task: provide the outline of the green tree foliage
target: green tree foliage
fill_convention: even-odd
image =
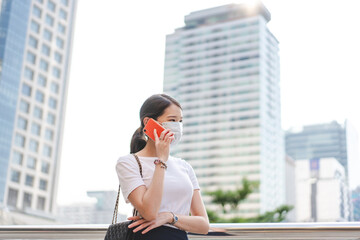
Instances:
[[[206,194],[212,197],[212,203],[214,203],[221,206],[223,213],[227,213],[230,209],[232,210],[236,210],[239,204],[247,198],[252,192],[258,188],[259,184],[258,182],[249,181],[245,177],[242,181],[242,186],[240,189],[239,187],[232,191],[230,190],[224,191],[220,189],[216,190],[217,191],[206,192]],[[293,206],[283,205],[273,211],[269,211],[256,217],[252,218],[242,218],[238,217],[227,219],[222,218],[215,212],[207,209],[207,212],[209,217],[209,221],[213,223],[222,223],[229,222],[233,223],[266,222],[280,222],[285,220],[287,213],[293,209]]]

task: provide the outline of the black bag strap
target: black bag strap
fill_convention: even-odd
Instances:
[[[118,192],[116,201],[114,211],[112,220],[112,224],[116,224],[117,222],[118,207],[120,192],[120,183],[119,185]],[[138,157],[136,154],[132,154],[135,158],[139,166],[139,171],[142,178],[143,178],[142,170],[142,166]],[[138,212],[134,207],[133,214],[133,216],[137,216]]]

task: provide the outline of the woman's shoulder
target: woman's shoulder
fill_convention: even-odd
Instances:
[[[131,154],[125,154],[127,155],[120,156],[117,160],[117,164],[122,163],[130,163],[135,162],[136,164],[136,162],[132,160],[134,160],[134,156]]]

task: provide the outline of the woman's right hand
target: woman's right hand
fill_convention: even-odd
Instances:
[[[172,132],[168,129],[163,130],[159,137],[158,136],[156,130],[157,129],[154,129],[155,143],[156,153],[158,158],[165,162],[168,160],[170,144],[174,139],[174,133]]]

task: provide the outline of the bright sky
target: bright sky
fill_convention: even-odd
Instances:
[[[79,0],[75,25],[75,31],[63,144],[58,199],[59,205],[87,201],[86,190],[117,190],[118,182],[115,170],[116,161],[118,157],[129,153],[130,138],[135,130],[140,124],[138,115],[140,106],[147,97],[162,90],[165,43],[165,35],[184,25],[184,16],[194,11],[242,1],[212,0],[192,0],[172,1],[166,0],[142,1],[90,0]],[[280,43],[282,108],[282,123],[284,129],[310,124],[328,122],[335,120],[342,122],[348,117],[360,133],[359,91],[360,71],[359,61],[360,53],[360,0],[262,0],[273,16],[268,26]]]

